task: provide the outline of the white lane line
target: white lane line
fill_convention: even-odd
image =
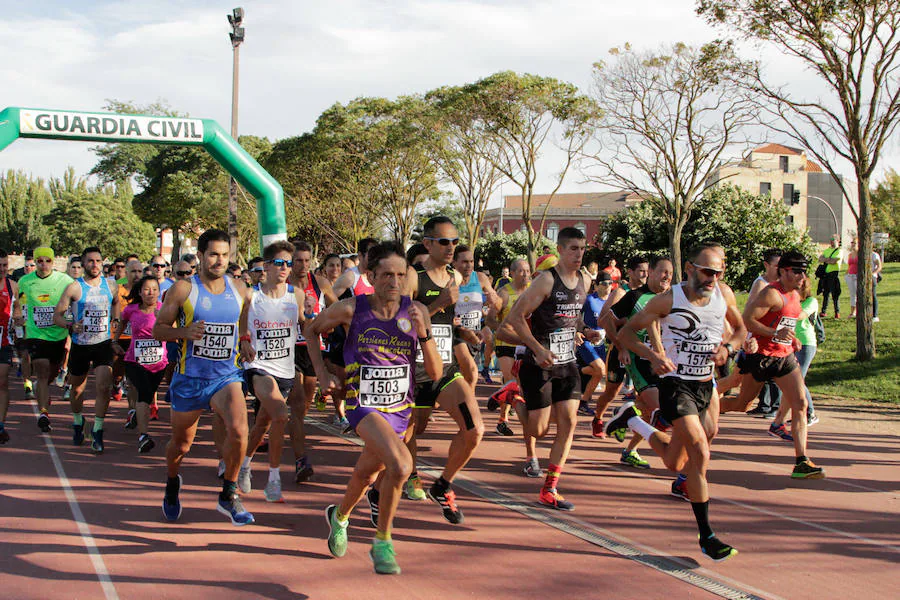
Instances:
[[[101,554],[97,546],[75,496],[74,492],[66,475],[61,461],[49,434],[41,434],[44,440],[70,508],[74,519],[99,581],[107,600],[118,600],[119,597],[111,579]],[[35,417],[39,416],[36,402],[32,401],[32,407]]]

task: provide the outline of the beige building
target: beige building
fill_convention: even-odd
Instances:
[[[707,182],[709,186],[730,184],[760,195],[770,194],[774,198],[781,199],[789,206],[791,222],[800,230],[808,230],[812,239],[819,243],[827,243],[835,232],[840,232],[842,243],[846,245],[855,234],[855,221],[848,203],[844,201],[839,184],[816,163],[808,159],[804,150],[776,144],[768,144],[750,151],[740,162],[723,165],[716,170]],[[854,202],[857,194],[854,181],[843,179]]]

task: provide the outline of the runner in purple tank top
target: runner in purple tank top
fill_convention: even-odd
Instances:
[[[421,304],[401,295],[406,286],[407,264],[402,248],[392,243],[382,243],[371,248],[368,255],[368,277],[374,288],[374,295],[350,297],[327,308],[307,328],[307,337],[314,339],[338,327],[347,327],[347,341],[345,345],[347,418],[365,444],[340,505],[330,505],[325,509],[330,531],[328,539],[329,551],[336,557],[342,557],[347,551],[349,515],[381,471],[385,472],[381,485],[376,537],[370,553],[377,574],[400,574],[391,539],[391,529],[402,487],[412,469],[412,456],[403,441],[409,422],[413,399],[415,360],[417,349],[421,346],[427,375],[435,382],[441,378],[443,365],[432,333],[427,310]],[[324,392],[339,387],[340,381],[326,370],[319,343],[308,344],[310,358]]]

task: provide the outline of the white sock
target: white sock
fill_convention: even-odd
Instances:
[[[269,476],[268,478],[269,482],[280,481],[280,467],[269,467]]]
[[[644,421],[639,417],[635,416],[628,419],[627,424],[630,429],[645,439],[649,440],[650,438],[657,430],[649,424]]]
[[[247,468],[249,468],[251,463],[252,457],[248,456],[245,456],[242,463],[242,467]]]

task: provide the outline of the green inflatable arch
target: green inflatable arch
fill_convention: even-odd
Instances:
[[[207,119],[180,118],[8,107],[0,113],[0,152],[19,137],[104,142],[123,142],[202,146],[256,199],[260,248],[287,238],[283,190],[279,183],[264,169],[215,121]]]

